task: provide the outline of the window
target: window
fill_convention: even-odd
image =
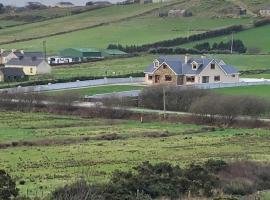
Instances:
[[[156,60],[154,63],[155,67],[158,68],[159,66],[159,61]]]
[[[164,63],[163,68],[164,69],[168,68],[167,67]]]
[[[153,77],[149,75],[148,78],[148,80],[152,80]]]
[[[30,68],[30,73],[33,73],[33,68]]]
[[[186,77],[186,81],[189,82],[195,82],[195,77],[193,76],[189,76],[191,77]]]
[[[197,69],[197,64],[195,63],[192,64],[192,69],[195,70]]]
[[[232,77],[235,78],[237,76],[233,74]]]
[[[165,81],[172,81],[172,77],[169,75],[165,75]]]
[[[211,69],[215,69],[215,63],[211,63]]]
[[[216,82],[220,81],[220,76],[215,76],[214,79],[215,83]]]

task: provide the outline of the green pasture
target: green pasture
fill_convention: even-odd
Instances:
[[[257,86],[247,86],[239,87],[227,88],[215,89],[215,91],[223,94],[232,95],[239,95],[252,96],[256,96],[261,97],[270,98],[270,85],[261,85]]]
[[[87,47],[106,48],[110,44],[137,45],[146,44],[168,39],[179,37],[182,37],[207,31],[214,29],[237,24],[249,23],[251,19],[235,19],[231,18],[217,19],[205,18],[199,19],[194,17],[190,18],[162,18],[150,15],[146,15],[117,23],[113,23],[99,27],[87,29],[51,37],[23,42],[5,45],[5,48],[17,48],[31,50],[41,50],[43,40],[47,40],[47,48],[50,53],[57,53],[60,49],[70,47]],[[0,32],[0,42],[2,37]]]
[[[45,21],[28,24],[21,26],[13,27],[0,30],[0,42],[15,41],[21,39],[36,37],[44,36],[52,34],[70,31],[105,23],[109,23],[116,20],[122,20],[128,17],[132,17],[143,13],[151,10],[160,6],[160,4],[148,4],[146,5],[140,5],[118,6],[114,6],[82,13],[80,14],[63,17]],[[18,49],[22,47],[18,45]],[[80,38],[80,35],[76,36]]]
[[[270,51],[270,36],[269,38],[270,25],[266,25],[268,26],[257,27],[259,28],[254,28],[234,34],[234,39],[239,39],[243,41],[245,45],[248,49],[256,49],[264,53],[269,53]],[[182,45],[185,47],[192,48],[197,44],[205,42],[210,42],[208,43],[213,44],[215,42],[222,42],[220,41],[226,42],[230,41],[232,37],[232,35],[225,35],[227,36],[222,36],[214,38],[203,40],[197,42],[193,42],[188,44]]]
[[[177,123],[153,122],[148,122],[140,123],[139,119],[136,121],[126,120],[85,119],[77,117],[60,116],[56,115],[39,113],[1,112],[1,125],[0,139],[1,143],[24,141],[63,140],[69,138],[70,144],[52,144],[45,146],[41,145],[33,146],[14,146],[0,151],[0,168],[7,170],[17,181],[22,194],[44,196],[56,187],[72,182],[80,178],[84,178],[92,182],[101,182],[106,181],[112,172],[117,169],[122,170],[127,170],[140,163],[147,160],[154,162],[169,162],[183,166],[195,162],[199,163],[211,158],[216,159],[223,159],[229,161],[237,159],[244,159],[262,161],[267,161],[270,159],[269,130],[257,129],[218,129],[208,132],[201,126]],[[108,140],[101,137],[98,139],[83,139],[81,138],[96,137],[109,134],[116,134],[120,137],[114,140]],[[82,139],[78,142],[72,143],[72,139]],[[18,183],[23,180],[27,182],[22,185]]]

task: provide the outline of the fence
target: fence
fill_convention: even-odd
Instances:
[[[242,81],[234,83],[214,83],[196,84],[188,86],[183,86],[185,87],[189,87],[203,89],[212,89],[221,88],[238,87],[248,86],[263,85],[270,85],[270,80],[258,80],[260,79],[253,81],[249,81],[249,79],[242,79]]]
[[[70,82],[64,83],[60,83],[44,85],[31,86],[23,87],[0,89],[0,92],[14,93],[18,93],[18,92],[22,93],[37,92],[41,92],[57,90],[73,89],[86,87],[93,86],[104,85],[115,84],[119,84],[138,83],[143,83],[145,78],[141,77],[130,77],[128,78],[107,78],[94,80],[82,81]]]

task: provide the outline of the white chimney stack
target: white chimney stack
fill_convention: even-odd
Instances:
[[[24,54],[24,50],[20,50],[21,54]]]
[[[0,52],[1,54],[4,53],[5,50],[4,49],[0,49]]]
[[[16,49],[12,49],[12,51],[11,49],[12,53],[16,52]]]
[[[185,64],[189,63],[188,62],[188,55],[185,55]]]

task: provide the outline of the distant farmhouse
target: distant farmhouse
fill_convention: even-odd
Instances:
[[[192,13],[184,9],[183,10],[181,9],[171,9],[173,10],[169,10],[168,13],[168,17],[185,17],[192,16]]]
[[[2,49],[0,55],[0,64],[5,68],[3,69],[1,68],[2,72],[2,76],[3,75],[1,80],[6,79],[4,80],[18,78],[20,77],[25,78],[24,76],[30,76],[42,74],[47,74],[51,73],[51,67],[45,60],[44,56],[42,52],[26,52],[22,50],[16,50],[6,51]],[[24,74],[24,75],[20,74],[22,70]],[[13,75],[11,74],[14,73]]]
[[[224,83],[239,82],[239,73],[236,68],[232,66],[227,64],[223,61],[218,59],[213,59],[207,58],[203,56],[200,58],[190,58],[186,55],[184,58],[178,57],[168,57],[164,56],[154,60],[152,64],[145,70],[145,83],[154,85],[159,84],[185,85],[195,84],[208,83]]]
[[[75,5],[73,3],[69,2],[60,2],[55,5],[57,7],[64,8],[68,8],[75,7]]]
[[[270,5],[268,6],[266,6],[260,9],[259,11],[259,15],[265,17],[269,17],[270,15]]]
[[[51,73],[51,66],[43,59],[39,59],[34,57],[30,58],[29,57],[25,58],[19,59],[14,58],[7,62],[5,66],[7,68],[21,68],[25,74],[26,75],[30,76],[37,75],[47,74]]]
[[[85,60],[89,60],[95,58],[101,58],[102,56],[102,55],[101,51],[93,48],[68,48],[66,49],[62,49],[64,50],[60,51],[60,56],[63,57],[69,57],[73,58],[78,61]]]

